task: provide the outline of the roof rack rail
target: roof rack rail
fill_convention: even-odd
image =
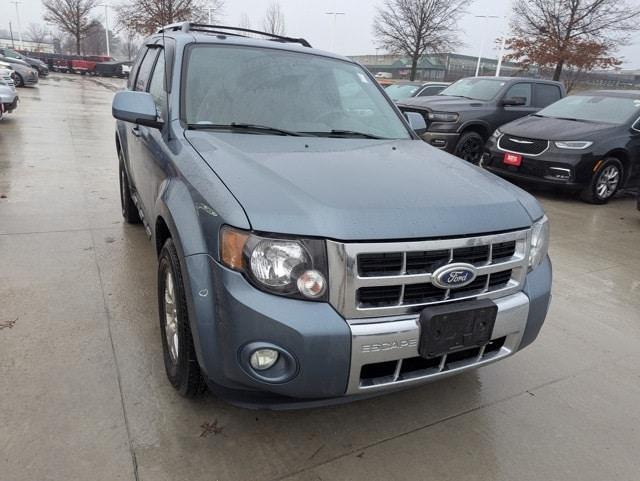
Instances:
[[[157,33],[176,31],[181,31],[186,33],[191,31],[208,33],[222,35],[245,37],[250,37],[246,34],[260,35],[269,40],[286,43],[298,43],[305,47],[312,47],[305,38],[294,38],[270,33],[261,31],[237,27],[205,24],[189,22],[182,22],[168,25],[159,29]]]

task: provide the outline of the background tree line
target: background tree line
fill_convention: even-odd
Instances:
[[[532,66],[553,69],[552,79],[557,80],[565,77],[570,85],[576,74],[598,68],[616,67],[622,63],[616,54],[619,47],[628,43],[631,34],[639,29],[640,8],[637,3],[624,0],[520,0],[513,3],[510,25],[511,33],[506,43],[508,52],[506,59],[518,62],[526,69]],[[373,31],[379,46],[389,53],[404,55],[411,59],[411,80],[415,79],[418,62],[423,55],[444,53],[461,44],[461,33],[457,26],[457,21],[473,1],[445,0],[385,0],[378,10],[373,26]],[[561,76],[568,69],[569,75]]]
[[[121,57],[132,58],[141,39],[165,25],[184,21],[201,22],[218,22],[224,14],[224,0],[125,0],[113,6],[116,21],[112,32],[110,28],[109,37],[111,50]],[[45,12],[43,20],[57,30],[52,32],[42,25],[33,24],[28,27],[26,38],[37,43],[52,42],[57,52],[91,55],[102,55],[106,53],[106,36],[103,16],[97,14],[97,8],[102,6],[101,0],[42,0]],[[286,32],[284,15],[278,2],[275,0],[267,5],[261,27],[268,32],[282,35]],[[251,28],[251,21],[245,12],[241,17],[239,23],[243,28]]]

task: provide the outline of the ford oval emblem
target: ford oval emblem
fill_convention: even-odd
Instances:
[[[438,287],[444,289],[454,289],[466,286],[472,283],[477,278],[477,270],[473,265],[465,263],[457,263],[455,264],[448,264],[436,270],[433,274],[432,279],[432,283]]]

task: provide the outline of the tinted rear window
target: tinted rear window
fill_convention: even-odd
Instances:
[[[535,106],[538,107],[543,108],[561,99],[561,91],[559,87],[554,85],[544,84],[534,84],[534,98]]]

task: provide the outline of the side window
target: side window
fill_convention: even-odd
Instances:
[[[149,78],[155,62],[157,56],[160,49],[156,48],[152,49],[149,49],[142,62],[139,70],[136,77],[134,88],[135,91],[146,91]]]
[[[127,89],[133,90],[134,85],[137,74],[141,63],[145,55],[149,49],[144,46],[142,46],[138,52],[134,61],[132,65],[127,84]]]
[[[427,87],[422,90],[419,94],[418,96],[420,97],[425,96],[431,96],[439,94],[446,87],[442,86],[436,86],[434,87]]]
[[[534,101],[535,107],[543,108],[561,99],[561,91],[559,87],[555,85],[543,84],[534,84]]]
[[[532,94],[532,85],[528,83],[518,83],[510,87],[504,97],[505,99],[509,99],[517,97],[524,98],[526,99],[525,107],[531,106]]]
[[[154,68],[152,76],[149,85],[149,92],[153,97],[159,112],[161,116],[161,120],[166,121],[167,119],[167,95],[165,89],[165,59],[161,49],[158,49],[160,54]]]

